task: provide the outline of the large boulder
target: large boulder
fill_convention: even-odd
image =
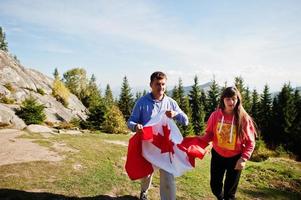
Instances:
[[[11,108],[11,106],[6,104],[8,102],[1,102],[1,98],[5,97],[6,99],[13,100],[13,107],[19,107],[22,101],[30,95],[36,98],[38,102],[45,106],[46,121],[54,123],[64,121],[69,122],[73,118],[78,118],[84,120],[87,118],[87,109],[75,95],[71,94],[68,100],[68,107],[64,106],[52,96],[52,91],[53,79],[33,69],[27,69],[24,67],[7,53],[0,50],[0,114],[1,118],[0,123],[7,124],[10,126],[15,126],[19,124],[21,128],[23,126],[19,123],[20,119],[14,113],[16,108]],[[10,113],[9,117],[5,117],[8,112]],[[44,94],[38,93],[43,90]]]
[[[32,125],[28,125],[26,128],[26,130],[32,133],[51,133],[53,132],[49,127],[41,125],[31,124]]]
[[[10,107],[6,105],[0,104],[0,127],[2,128],[6,128],[23,129],[25,126],[26,128],[26,125],[23,120],[19,118],[19,117],[15,115],[14,108]]]

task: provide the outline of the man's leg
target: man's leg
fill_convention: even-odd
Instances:
[[[141,179],[141,188],[140,199],[145,200],[147,199],[147,192],[150,187],[152,179],[152,174],[150,174],[150,175]]]
[[[175,200],[176,198],[176,189],[175,180],[173,174],[169,174],[171,173],[165,171],[165,170],[160,169],[160,194],[161,200]]]

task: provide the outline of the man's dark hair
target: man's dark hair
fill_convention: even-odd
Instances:
[[[163,72],[157,71],[153,73],[152,74],[150,78],[150,82],[152,83],[156,78],[156,80],[167,79],[166,73],[165,75]]]

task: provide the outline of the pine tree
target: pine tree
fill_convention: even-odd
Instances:
[[[262,134],[265,141],[271,148],[275,149],[279,143],[278,141],[280,140],[279,137],[281,134],[281,129],[282,125],[280,124],[281,120],[281,116],[280,112],[281,106],[280,108],[279,100],[277,96],[276,95],[273,99],[271,111],[270,116],[270,118],[268,122],[268,128],[266,131],[262,131]]]
[[[179,96],[178,98],[179,94],[178,96],[178,90],[177,86],[174,86],[173,91],[172,89],[172,94],[171,94],[173,99],[177,102],[179,102]]]
[[[299,92],[296,88],[294,95],[294,99],[296,111],[296,117],[293,123],[292,136],[294,139],[290,141],[289,148],[294,153],[297,155],[297,160],[301,161],[301,133],[301,101],[300,90]]]
[[[267,144],[271,143],[270,142],[269,138],[271,137],[271,129],[270,131],[271,126],[272,108],[272,99],[271,95],[269,91],[269,86],[266,84],[264,87],[263,93],[260,97],[259,109],[258,114],[258,122],[257,122],[260,132],[261,135]],[[276,100],[274,102],[276,107],[277,102],[276,101]]]
[[[31,96],[27,97],[22,103],[21,107],[16,112],[16,113],[20,118],[24,120],[24,121],[27,125],[32,124],[42,124],[46,118],[46,116],[44,112],[44,105],[39,104],[35,98]]]
[[[292,136],[292,132],[291,132],[293,128],[295,119],[297,115],[294,99],[294,92],[290,84],[285,84],[282,89],[278,96],[278,101],[280,110],[278,110],[278,112],[280,111],[280,119],[279,123],[281,124],[281,128],[277,133],[279,134],[277,138],[280,140],[275,142],[279,144],[282,143],[288,148],[288,144],[290,141],[295,139]]]
[[[0,27],[0,50],[2,50],[6,52],[8,52],[8,45],[6,41],[6,37],[4,32],[1,26]]]
[[[227,85],[227,81],[225,81],[224,83],[224,87],[223,85],[220,90],[222,94],[222,92],[228,87]]]
[[[82,103],[88,108],[95,106],[98,104],[100,104],[102,100],[101,91],[97,85],[96,80],[96,78],[94,74],[93,73],[88,84],[85,91],[85,95],[82,96]]]
[[[236,88],[240,91],[242,98],[242,102],[245,110],[249,113],[251,112],[251,106],[252,102],[251,101],[251,97],[249,88],[245,86],[243,78],[241,76],[239,77],[235,77],[235,84]]]
[[[240,92],[244,99],[244,93],[245,89],[244,82],[243,78],[240,76],[239,77],[235,77],[235,86]]]
[[[13,55],[13,59],[19,64],[20,64],[20,61],[16,55]]]
[[[83,128],[87,128],[93,130],[102,130],[103,128],[103,124],[105,120],[105,117],[109,110],[109,105],[104,102],[104,100],[101,95],[101,92],[99,88],[96,83],[96,78],[94,74],[93,73],[88,84],[86,88],[85,95],[86,96],[82,96],[83,100],[82,101],[85,106],[88,107],[89,112],[88,115],[86,122],[82,123]]]
[[[126,75],[123,79],[122,88],[121,86],[121,91],[118,104],[119,106],[119,108],[123,114],[126,120],[129,118],[134,104],[133,95],[132,97],[131,89],[128,82]]]
[[[219,102],[219,98],[220,92],[219,88],[214,78],[212,82],[212,83],[209,90],[208,89],[207,100],[207,109],[206,111],[207,115],[205,120],[207,121],[210,115],[213,111],[215,111],[218,106]]]
[[[252,101],[250,93],[249,87],[246,87],[245,92],[244,90],[243,105],[244,109],[249,113],[251,112],[252,105]]]
[[[109,84],[107,84],[105,91],[105,93],[104,100],[106,104],[110,105],[114,104],[114,100],[112,91]]]
[[[201,99],[201,89],[200,89],[197,76],[195,76],[194,81],[194,85],[193,85],[191,90],[189,93],[189,99],[190,107],[192,111],[191,118],[191,123],[193,127],[194,131],[194,133],[198,135],[204,131],[205,124],[204,120],[205,116],[204,107],[202,104]]]
[[[252,102],[250,115],[251,115],[256,123],[258,123],[259,111],[259,96],[256,89],[254,89],[252,93]]]
[[[189,105],[189,101],[188,97],[186,97],[184,93],[184,89],[183,85],[182,80],[183,79],[179,78],[178,86],[176,87],[177,89],[175,94],[177,98],[178,99],[175,99],[177,102],[182,111],[188,116],[188,120],[191,122],[191,109]],[[179,123],[177,123],[180,130],[184,137],[185,136],[193,134],[193,128],[192,123],[190,123],[186,126]]]
[[[182,125],[180,125],[183,131],[183,136],[194,135],[195,133],[193,128],[193,124],[191,122],[192,116],[192,112],[191,108],[189,104],[189,97],[187,96],[185,96],[184,101],[184,105],[183,109],[182,109],[185,114],[187,115],[188,119],[189,122],[187,126],[180,124]]]
[[[94,130],[101,130],[102,128],[102,126],[105,120],[105,116],[107,112],[108,114],[108,107],[105,106],[103,102],[100,103],[90,107],[89,110],[88,117],[84,126],[84,128],[86,128]]]
[[[207,102],[208,102],[207,98],[206,93],[202,88],[201,91],[201,95],[200,100],[202,105],[203,105],[205,116],[205,120],[206,118],[211,113],[207,113],[208,109],[209,110]]]
[[[57,68],[56,67],[53,74],[54,78],[55,79],[60,79],[60,76]]]
[[[181,108],[184,108],[185,106],[185,96],[183,84],[181,77],[180,79],[179,77],[177,89],[177,93],[178,97],[177,98],[179,106],[184,112],[186,111]]]

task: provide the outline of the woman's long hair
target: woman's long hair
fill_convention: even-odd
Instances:
[[[237,133],[240,138],[242,141],[246,139],[246,134],[244,130],[244,126],[248,123],[248,120],[251,120],[253,122],[254,126],[255,135],[256,135],[256,131],[255,126],[256,126],[253,120],[245,110],[242,104],[242,97],[239,91],[236,87],[228,87],[222,92],[221,96],[219,106],[222,110],[225,110],[224,98],[231,98],[235,96],[237,98],[237,102],[234,108],[234,114],[237,125]]]

